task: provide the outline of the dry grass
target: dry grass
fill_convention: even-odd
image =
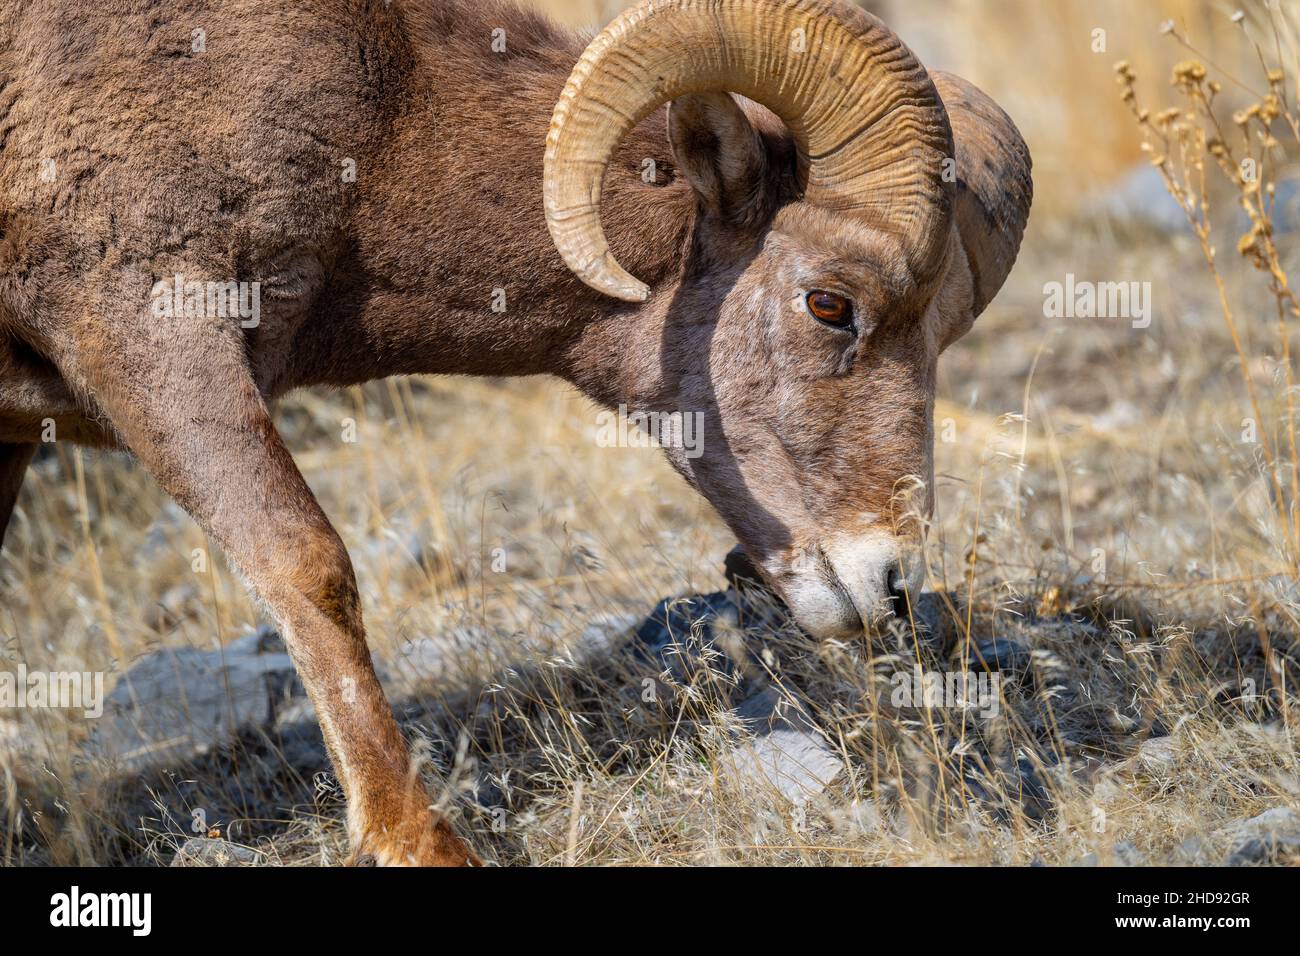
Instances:
[[[1295,742],[1300,619],[1291,374],[1294,320],[1284,282],[1300,265],[1295,235],[1237,226],[1233,206],[1206,198],[1243,196],[1240,182],[1183,195],[1206,234],[1169,235],[1083,214],[1080,200],[1138,159],[1152,127],[1136,123],[1111,80],[1114,61],[1128,59],[1149,120],[1180,95],[1188,147],[1166,170],[1216,172],[1207,116],[1164,78],[1197,45],[1230,115],[1269,85],[1261,70],[1287,66],[1281,88],[1295,117],[1295,25],[1281,23],[1275,49],[1265,7],[1248,5],[1248,36],[1219,4],[990,3],[910,6],[893,18],[903,35],[989,88],[1024,128],[1035,154],[1037,200],[1026,249],[1005,290],[942,364],[930,583],[946,597],[942,648],[887,633],[844,644],[816,644],[786,624],[751,633],[748,680],[771,684],[810,711],[847,766],[824,797],[797,808],[729,773],[737,675],[718,660],[665,683],[657,704],[643,701],[641,679],[657,670],[619,653],[589,653],[599,635],[622,635],[663,597],[719,590],[729,532],[651,450],[598,448],[595,408],[550,381],[404,380],[288,400],[279,417],[304,472],[356,557],[373,649],[390,660],[406,640],[428,636],[449,649],[447,673],[399,692],[404,724],[427,744],[445,804],[484,855],[504,864],[925,863],[1218,862],[1229,847],[1224,828],[1275,806],[1300,807],[1300,769]],[[258,624],[258,613],[220,559],[195,574],[191,551],[209,544],[132,463],[58,446],[34,468],[0,566],[0,632],[7,658],[35,669],[102,669],[113,673],[157,645],[211,646]],[[115,781],[77,756],[88,726],[57,711],[1,718],[0,861],[156,862],[188,833],[192,808],[272,863],[337,862],[344,852],[339,800],[309,730],[249,731],[228,748],[170,772]],[[1020,641],[1033,655],[994,719],[892,705],[889,681],[898,670],[963,668],[973,641],[993,636]],[[1043,285],[1069,274],[1104,281],[1151,281],[1154,322],[1043,318]],[[1282,114],[1272,143],[1249,140],[1270,182],[1298,152]],[[1238,232],[1255,233],[1267,268],[1235,253]],[[570,19],[599,23],[609,5],[591,2]],[[1109,30],[1105,56],[1088,49],[1093,26]],[[357,421],[357,442],[341,441],[346,418]],[[1242,440],[1248,417],[1259,441]]]

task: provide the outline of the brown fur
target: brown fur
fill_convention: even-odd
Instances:
[[[799,202],[791,140],[770,113],[727,97],[685,98],[674,107],[673,150],[662,110],[629,134],[608,172],[602,216],[617,259],[655,291],[645,307],[610,301],[577,282],[552,248],[541,208],[542,156],[551,110],[582,47],[580,40],[521,10],[481,0],[94,0],[0,0],[0,443],[0,531],[43,421],[53,420],[59,439],[126,447],[220,544],[282,626],[347,794],[354,850],[384,863],[464,863],[473,855],[431,814],[369,660],[349,556],[273,428],[267,403],[295,387],[352,384],[401,373],[558,374],[604,404],[704,413],[707,454],[673,464],[710,499],[780,588],[780,563],[828,533],[890,523],[890,500],[904,475],[928,476],[936,356],[1001,284],[975,286],[955,231],[950,279],[937,296],[913,285],[896,242]],[[261,282],[261,325],[245,330],[234,320],[152,316],[150,289],[177,272],[191,280]],[[789,311],[789,288],[802,280],[844,287],[862,311],[857,335],[833,332]],[[505,27],[508,52],[492,52],[492,28]],[[641,180],[644,158],[658,166],[654,183]],[[507,310],[492,310],[495,288],[505,289]],[[196,29],[205,30],[206,51],[191,49]]]

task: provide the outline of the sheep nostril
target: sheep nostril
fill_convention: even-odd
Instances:
[[[886,590],[893,614],[900,618],[906,618],[908,612],[905,581],[899,564],[895,562],[890,565],[886,572]]]

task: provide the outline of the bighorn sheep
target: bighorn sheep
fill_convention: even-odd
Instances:
[[[895,555],[917,529],[893,522],[890,502],[904,477],[930,482],[936,357],[966,330],[1003,283],[1016,256],[1031,199],[1030,156],[1011,120],[981,92],[957,77],[928,71],[880,21],[842,0],[648,0],[617,19],[587,47],[538,16],[485,0],[85,0],[0,0],[0,534],[45,421],[61,440],[126,448],[220,545],[282,627],[346,792],[353,853],[385,863],[465,863],[474,857],[443,821],[434,820],[370,661],[350,557],[277,434],[267,404],[290,389],[410,373],[555,374],[606,406],[703,413],[706,441],[700,458],[666,449],[674,467],[720,511],[759,570],[810,633],[843,636],[901,597],[908,580]],[[260,282],[259,322],[213,311],[192,283]],[[495,287],[507,290],[507,310],[490,308]],[[184,309],[157,308],[174,294]]]

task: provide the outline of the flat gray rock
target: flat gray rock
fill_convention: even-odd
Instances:
[[[753,651],[745,637],[746,630],[772,624],[772,609],[748,605],[734,590],[662,601],[638,628],[631,644],[635,655],[665,672],[672,681],[688,686],[701,669],[709,669],[734,686],[729,695],[736,703],[733,709],[744,727],[729,750],[719,757],[721,768],[738,788],[760,788],[775,792],[796,805],[824,791],[844,766],[807,713],[768,682],[764,669],[750,661]]]
[[[120,677],[105,700],[104,714],[97,722],[84,752],[91,758],[113,761],[128,769],[140,769],[181,761],[202,753],[234,737],[241,727],[271,723],[277,706],[302,691],[295,678],[291,662],[274,631],[263,629],[236,639],[221,649],[163,648],[135,661]]]
[[[1300,814],[1288,807],[1276,807],[1249,819],[1221,829],[1218,834],[1230,836],[1233,840],[1232,848],[1226,860],[1226,866],[1279,863],[1283,857],[1300,856]]]
[[[251,848],[234,844],[222,839],[195,837],[187,840],[178,849],[169,866],[174,867],[217,867],[258,865],[261,861],[261,854]]]
[[[844,764],[803,709],[782,698],[776,688],[770,687],[745,701],[736,710],[752,736],[741,739],[729,753],[729,770],[737,783],[744,787],[758,786],[774,790],[791,803],[800,804],[823,792],[843,769]]]

